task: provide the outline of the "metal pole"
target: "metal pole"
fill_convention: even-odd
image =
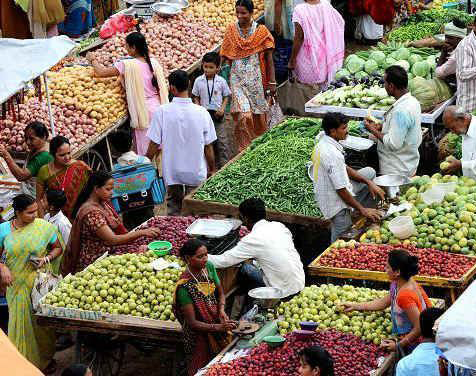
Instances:
[[[45,86],[46,98],[47,98],[48,112],[50,124],[50,126],[53,138],[56,134],[53,116],[50,98],[48,87],[48,83],[46,73],[43,73],[43,77]]]

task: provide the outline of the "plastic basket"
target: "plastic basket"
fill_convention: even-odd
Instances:
[[[397,238],[401,239],[405,239],[411,236],[416,233],[416,229],[413,220],[410,216],[397,216],[389,222],[388,226],[390,230]]]
[[[154,241],[148,244],[148,249],[154,251],[154,253],[158,256],[164,256],[168,254],[172,248],[172,244],[170,242],[166,241]]]

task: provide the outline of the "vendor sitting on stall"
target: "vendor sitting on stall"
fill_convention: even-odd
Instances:
[[[451,22],[446,24],[444,28],[445,41],[439,58],[437,63],[437,67],[435,71],[436,78],[444,79],[453,89],[456,89],[456,63],[455,50],[459,43],[466,35],[466,25],[461,21],[456,19]]]
[[[188,376],[194,376],[199,369],[203,367],[227,345],[231,339],[227,333],[236,327],[236,322],[230,321],[225,311],[225,294],[214,265],[208,261],[208,252],[204,243],[197,239],[190,239],[182,247],[179,252],[180,256],[187,265],[178,282],[175,292],[173,310],[184,331],[184,346],[187,363]]]
[[[74,220],[70,235],[70,240],[61,265],[62,274],[75,273],[82,270],[106,252],[113,254],[120,252],[119,245],[126,245],[133,252],[138,251],[142,248],[146,249],[146,244],[153,238],[157,237],[159,233],[158,228],[149,228],[128,232],[110,201],[113,191],[114,180],[108,172],[96,171],[91,174],[87,183],[80,194],[73,212]],[[149,241],[136,242],[134,241],[142,237],[149,237]]]
[[[299,292],[305,287],[305,276],[302,262],[294,244],[291,232],[280,222],[267,221],[265,204],[260,198],[251,198],[242,202],[239,206],[240,219],[251,232],[240,240],[236,246],[220,255],[209,255],[208,259],[218,268],[224,268],[239,264],[247,260],[255,260],[259,266],[260,270],[250,263],[246,263],[241,266],[239,280],[247,290],[257,287],[269,286],[281,289],[285,297]]]
[[[338,141],[346,139],[348,134],[348,117],[339,113],[327,113],[322,122],[323,131],[317,136],[319,141],[314,150],[312,156],[314,176],[314,186],[315,198],[318,206],[325,218],[331,220],[331,242],[335,241],[342,234],[349,230],[352,224],[350,208],[353,208],[372,221],[378,221],[381,217],[375,208],[377,197],[384,198],[384,191],[371,180],[377,176],[372,168],[367,167],[357,171],[346,165],[343,146]]]
[[[48,139],[49,133],[47,128],[42,122],[35,121],[28,124],[24,131],[25,142],[28,148],[28,154],[26,158],[25,167],[21,167],[16,163],[14,159],[3,144],[0,144],[0,156],[4,158],[12,174],[18,181],[23,182],[22,187],[23,193],[36,197],[36,177],[40,169],[43,165],[47,164],[53,160],[53,158],[48,151]]]
[[[398,343],[405,353],[411,352],[419,343],[421,332],[419,321],[420,313],[425,309],[431,307],[431,303],[427,295],[423,289],[413,278],[419,272],[418,257],[412,255],[406,250],[397,249],[391,251],[388,256],[386,272],[391,283],[389,294],[381,298],[369,302],[357,303],[343,303],[344,311],[349,312],[354,310],[361,311],[380,311],[390,307],[393,328],[393,332],[398,338]],[[395,352],[397,343],[393,340],[383,340],[381,346]]]
[[[459,171],[462,171],[463,175],[476,180],[476,117],[464,112],[463,110],[455,106],[449,106],[445,111],[443,115],[443,123],[447,129],[459,135],[462,135],[462,156],[461,161],[455,158],[449,161],[449,166],[442,171],[449,174]]]
[[[395,65],[389,67],[385,70],[384,81],[385,88],[389,96],[395,97],[396,101],[389,110],[385,113],[383,125],[374,123],[370,118],[365,120],[366,127],[377,140],[377,148],[379,160],[380,174],[390,174],[411,177],[415,175],[419,162],[420,157],[418,149],[422,141],[421,118],[421,107],[419,102],[416,98],[412,96],[408,90],[408,75],[404,68]]]

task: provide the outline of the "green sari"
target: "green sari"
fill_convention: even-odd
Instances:
[[[6,264],[13,276],[13,285],[8,287],[6,296],[9,310],[8,336],[22,355],[40,369],[46,368],[53,357],[55,350],[55,339],[54,330],[38,326],[32,310],[31,293],[37,273],[28,260],[30,255],[38,257],[46,257],[48,244],[54,244],[58,238],[62,242],[56,226],[42,219],[37,218],[30,224],[22,228],[14,230],[4,238],[4,247],[6,254]],[[52,264],[54,274],[58,272],[61,255]]]

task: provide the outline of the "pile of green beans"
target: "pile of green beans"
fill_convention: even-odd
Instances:
[[[220,202],[234,205],[238,205],[247,198],[256,197],[263,199],[269,209],[273,209],[278,211],[308,216],[323,217],[315,203],[313,191],[313,185],[307,174],[306,163],[310,158],[314,144],[314,138],[320,127],[316,127],[305,136],[298,132],[288,132],[285,127],[274,132],[284,131],[282,137],[267,136],[267,141],[257,142],[238,160],[221,170],[206,182],[195,194],[193,198],[206,201]]]
[[[422,22],[418,23],[414,23],[399,27],[389,33],[388,38],[391,41],[414,41],[418,40],[434,35],[438,34],[442,29],[442,25],[438,23],[428,22]]]

